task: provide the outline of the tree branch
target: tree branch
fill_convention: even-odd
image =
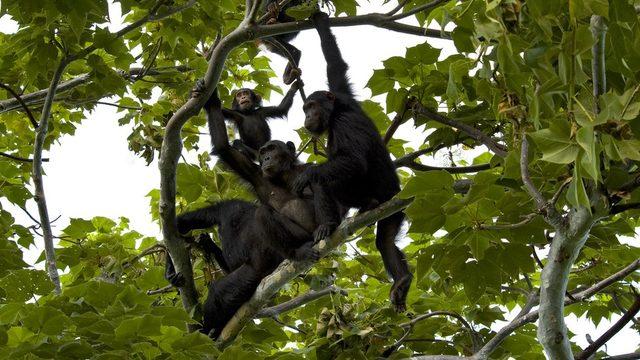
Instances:
[[[0,87],[4,89],[11,94],[24,110],[27,115],[28,118],[34,127],[34,128],[38,128],[38,123],[29,108],[18,93],[13,90],[12,88],[7,85],[3,83],[0,83]]]
[[[547,201],[533,183],[531,179],[528,167],[529,165],[529,145],[528,140],[525,133],[523,136],[521,148],[521,159],[520,161],[521,177],[526,189],[529,194],[534,200],[536,204],[539,211],[544,211],[547,206]]]
[[[249,301],[244,304],[227,324],[221,333],[218,343],[221,347],[228,345],[237,335],[247,322],[253,319],[255,315],[273,295],[277,293],[281,287],[300,274],[313,266],[314,262],[293,262],[286,259],[274,272],[262,280],[255,293]],[[321,241],[313,247],[320,252],[321,256],[325,256],[331,251],[343,243],[358,229],[376,222],[404,209],[411,203],[413,199],[392,199],[376,208],[343,221],[330,238]]]
[[[47,135],[50,116],[56,89],[63,73],[68,63],[66,59],[62,59],[56,69],[50,83],[48,94],[45,100],[36,134],[34,145],[33,166],[32,174],[35,192],[34,199],[37,204],[45,248],[46,268],[50,278],[54,285],[54,291],[57,295],[61,293],[61,286],[56,261],[52,230],[48,212],[43,182],[42,159],[42,154],[45,140]]]
[[[423,320],[436,316],[447,316],[452,317],[459,321],[468,331],[472,341],[473,347],[473,351],[475,352],[479,350],[481,346],[481,340],[479,335],[471,325],[460,315],[454,312],[448,311],[436,311],[420,315],[414,318],[410,321],[399,325],[401,327],[411,329],[417,323]]]
[[[460,174],[473,173],[485,170],[491,169],[492,165],[488,163],[468,166],[452,167],[438,167],[426,165],[419,163],[415,161],[411,161],[413,162],[403,164],[402,166],[418,171],[437,171],[442,170],[447,172],[451,174]]]
[[[90,73],[79,75],[67,81],[59,83],[54,100],[57,100],[58,96],[74,88],[91,82],[92,78]],[[181,72],[187,72],[193,70],[186,66],[181,65],[173,67],[162,67],[149,69],[146,73],[147,76],[160,75],[170,73],[174,71]],[[28,105],[40,103],[39,102],[47,96],[49,89],[42,89],[22,96],[22,100]],[[21,104],[15,99],[0,100],[0,114],[16,110],[21,108]],[[126,79],[136,78],[134,80],[141,80],[140,75],[146,70],[141,67],[135,67],[126,72],[118,70],[118,73]],[[104,97],[110,96],[112,94],[106,94]]]
[[[425,11],[429,11],[451,0],[435,0],[431,2],[420,6],[418,6],[411,10],[405,13],[401,13],[396,15],[390,16],[390,20],[396,21],[416,14]]]
[[[406,99],[403,106],[402,110],[397,113],[392,122],[387,130],[383,139],[384,145],[388,144],[399,127],[403,123],[405,119],[406,114],[416,101],[414,97],[411,99]]]
[[[11,159],[16,161],[25,162],[33,162],[33,160],[28,158],[25,158],[17,156],[2,152],[0,152],[0,156]],[[48,162],[49,160],[48,158],[44,158],[40,160],[43,162]]]
[[[574,360],[586,360],[590,358],[601,347],[620,331],[622,330],[627,323],[634,319],[635,315],[640,311],[640,297],[636,297],[636,300],[626,313],[608,330],[596,340],[576,356]]]
[[[538,318],[539,314],[539,310],[535,310],[525,315],[515,318],[507,325],[498,331],[494,337],[482,347],[482,349],[474,355],[474,359],[483,360],[488,359],[491,353],[496,350],[501,343],[512,333],[519,328],[529,323],[535,322]],[[621,280],[635,271],[640,267],[640,259],[638,259],[616,273],[584,290],[573,295],[574,299],[565,298],[564,305],[569,305],[574,303],[583,301],[600,292],[609,286]]]
[[[295,309],[313,301],[328,295],[336,293],[346,296],[347,292],[334,286],[330,286],[322,290],[316,291],[312,290],[307,293],[285,302],[271,307],[260,310],[255,316],[255,318],[270,318],[291,310]]]
[[[602,16],[592,15],[590,22],[590,26],[593,38],[596,40],[592,48],[592,74],[594,105],[594,111],[596,114],[600,112],[599,103],[600,96],[606,92],[606,77],[605,54],[605,44],[607,28],[604,18]]]
[[[517,223],[509,224],[498,224],[488,225],[480,224],[477,228],[484,230],[510,230],[518,228],[523,226],[529,223],[535,219],[539,214],[533,213],[523,216],[523,220]]]
[[[463,123],[454,119],[450,119],[444,116],[430,110],[418,104],[415,107],[416,112],[421,115],[439,123],[450,126],[463,132],[472,138],[486,146],[497,155],[501,157],[506,157],[507,153],[506,148],[484,133],[480,130],[472,126]]]

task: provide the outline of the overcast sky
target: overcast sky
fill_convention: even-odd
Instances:
[[[44,183],[51,218],[62,217],[55,223],[54,235],[67,226],[70,218],[82,218],[89,219],[95,216],[103,216],[115,219],[123,215],[131,220],[131,228],[143,234],[161,239],[159,226],[152,222],[149,213],[149,199],[145,196],[150,190],[159,188],[159,174],[156,161],[150,165],[128,150],[127,138],[131,131],[131,126],[119,127],[117,121],[120,117],[113,107],[99,105],[79,126],[74,136],[65,136],[43,156],[52,159],[43,165],[46,172]],[[349,76],[360,100],[368,99],[371,94],[365,87],[374,69],[382,67],[382,61],[392,56],[403,56],[406,48],[428,41],[432,46],[443,49],[441,57],[445,57],[455,52],[452,42],[402,34],[370,26],[333,28],[345,60],[350,64]],[[325,62],[319,46],[318,34],[312,29],[301,33],[292,43],[303,51],[300,66],[307,95],[317,89],[326,89]],[[300,141],[294,130],[303,126],[302,100],[297,95],[287,120],[274,120],[270,122],[274,139],[294,141],[298,145]],[[586,346],[585,334],[589,334],[595,339],[610,327],[609,321],[604,321],[596,328],[587,320],[577,320],[573,317],[569,319],[570,329],[578,336],[574,339],[582,348]],[[640,336],[628,327],[608,343],[609,354],[621,354],[636,351]],[[409,122],[399,129],[396,136],[410,141],[415,145],[420,144],[424,138]],[[280,77],[287,62],[276,56],[270,55],[272,66],[278,76],[273,82],[287,90]],[[115,22],[109,25],[110,31],[116,31],[122,26],[119,6],[110,6],[110,18]],[[388,11],[392,6],[380,6],[381,0],[372,0],[372,4],[364,3],[361,13]],[[16,25],[5,16],[0,19],[0,32],[10,33],[15,31]],[[27,262],[32,264],[42,251],[42,245],[27,252]],[[11,212],[20,224],[31,225],[30,220],[18,210]],[[282,96],[274,93],[268,104],[278,104]],[[201,149],[209,149],[209,139],[203,135]],[[33,214],[37,214],[35,203],[31,202],[28,207]],[[433,164],[444,164],[443,159],[431,159]],[[186,159],[195,159],[195,154],[185,153]],[[634,239],[635,246],[639,246],[639,240]],[[3,198],[2,205],[7,207],[7,203]],[[620,316],[614,316],[612,320],[617,320]]]

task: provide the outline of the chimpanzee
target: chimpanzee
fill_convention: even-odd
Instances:
[[[348,67],[342,57],[334,36],[329,27],[328,15],[319,11],[311,17],[320,36],[322,50],[326,60],[329,91],[316,91],[308,97],[303,107],[306,116],[305,126],[311,133],[318,135],[328,132],[328,159],[326,163],[306,168],[297,178],[293,190],[300,194],[308,185],[325,184],[337,203],[347,208],[354,207],[364,211],[390,199],[399,192],[399,181],[389,154],[375,126],[356,101],[346,74]],[[387,218],[379,221],[377,225],[376,245],[382,256],[385,267],[394,282],[390,294],[390,298],[397,311],[405,311],[406,298],[412,278],[405,256],[395,244],[395,239],[401,227],[404,217],[403,213],[397,213]]]
[[[246,156],[229,145],[225,129],[217,89],[206,102],[205,107],[214,150],[221,160],[252,186],[261,204],[256,211],[257,222],[265,236],[264,240],[270,242],[284,257],[299,260],[317,255],[312,248],[311,240],[324,238],[334,230],[340,220],[336,213],[329,211],[337,206],[326,192],[323,184],[315,184],[311,187],[312,193],[303,193],[299,196],[291,192],[292,182],[309,165],[298,163],[294,143],[271,140],[261,147],[258,153],[259,165],[255,164]],[[199,96],[203,83],[198,81],[193,96]]]
[[[178,230],[183,235],[194,229],[204,229],[217,225],[222,248],[218,247],[208,235],[200,235],[196,245],[208,256],[213,256],[227,275],[209,284],[209,292],[203,308],[202,332],[216,339],[226,324],[240,307],[250,299],[262,279],[275,270],[284,258],[261,239],[261,234],[257,224],[255,215],[258,205],[240,200],[226,200],[205,208],[182,214],[177,218]],[[176,272],[171,259],[167,257],[165,276],[172,285],[180,287],[184,280],[181,274]]]
[[[262,107],[262,98],[251,89],[243,88],[235,92],[232,104],[232,109],[224,109],[222,110],[225,117],[233,122],[241,139],[233,142],[234,147],[252,159],[257,159],[257,150],[271,139],[271,132],[267,120],[272,118],[285,117],[288,113],[292,105],[294,96],[300,84],[296,82],[291,87],[278,106],[274,106]]]
[[[301,57],[301,51],[290,43],[300,32],[289,33],[278,35],[260,40],[267,48],[270,51],[289,60],[283,75],[283,82],[288,85],[292,83],[301,73],[298,64]],[[278,0],[266,0],[263,6],[270,17],[267,23],[281,23],[294,21],[296,20],[286,14],[287,9],[299,5],[309,0],[294,0],[285,5],[280,9],[278,5]],[[293,59],[294,63],[291,62]]]

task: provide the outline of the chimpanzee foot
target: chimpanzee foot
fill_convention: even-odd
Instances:
[[[306,243],[297,249],[296,249],[294,253],[294,260],[299,261],[318,261],[321,257],[319,251],[313,248],[313,243]]]
[[[300,68],[294,67],[289,63],[286,68],[283,77],[283,82],[287,85],[289,85],[295,81],[300,76],[302,72]]]
[[[314,235],[314,243],[316,243],[330,236],[333,232],[336,229],[337,225],[336,223],[328,223],[326,224],[322,224],[318,226],[314,232],[313,237]]]
[[[396,312],[401,313],[406,311],[406,300],[413,276],[412,274],[408,274],[393,283],[392,288],[390,292],[390,300],[394,307]]]

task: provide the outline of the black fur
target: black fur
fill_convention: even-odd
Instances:
[[[283,80],[285,84],[291,84],[300,73],[298,66],[301,55],[301,51],[290,43],[300,32],[289,33],[278,35],[261,40],[270,51],[288,60],[289,60],[283,76]],[[268,0],[264,2],[264,9],[272,13],[277,11],[277,15],[271,14],[272,18],[268,21],[272,22],[283,23],[295,21],[296,20],[286,14],[287,9],[299,5],[309,0],[297,0],[291,1],[281,9],[277,9],[278,0]],[[294,61],[293,65],[290,60]]]
[[[348,67],[342,57],[334,36],[329,27],[327,14],[319,12],[312,18],[320,36],[322,49],[327,63],[327,74],[330,91],[317,91],[309,96],[304,106],[306,116],[305,127],[314,134],[328,133],[328,162],[308,168],[297,179],[293,190],[300,192],[311,184],[325,184],[328,188],[328,193],[335,197],[337,203],[345,208],[355,207],[363,211],[391,199],[400,190],[399,181],[389,154],[376,127],[371,120],[364,112],[355,98],[346,74]],[[390,296],[392,302],[399,312],[405,309],[406,298],[412,277],[405,256],[395,244],[395,240],[404,218],[403,213],[398,213],[378,222],[376,245],[382,256],[386,270],[392,277],[394,281]],[[340,213],[340,208],[332,211]]]
[[[228,275],[209,284],[208,295],[203,308],[202,332],[216,339],[226,324],[240,307],[251,297],[261,280],[276,268],[284,258],[262,241],[259,227],[256,222],[257,205],[242,200],[226,200],[211,206],[180,215],[177,220],[179,232],[185,234],[194,229],[203,229],[217,226],[222,248],[218,247],[208,235],[200,236],[197,244],[206,256],[213,256]],[[181,274],[176,273],[170,258],[168,258],[165,277],[175,286],[181,286],[183,281]]]
[[[270,106],[262,107],[262,98],[252,90],[244,88],[237,90],[234,94],[234,99],[232,105],[232,109],[222,109],[225,118],[233,122],[241,139],[234,141],[233,146],[247,155],[251,158],[255,160],[257,150],[271,139],[271,132],[267,122],[268,119],[286,117],[292,105],[295,94],[298,88],[298,84],[296,81],[291,87],[278,106]]]

